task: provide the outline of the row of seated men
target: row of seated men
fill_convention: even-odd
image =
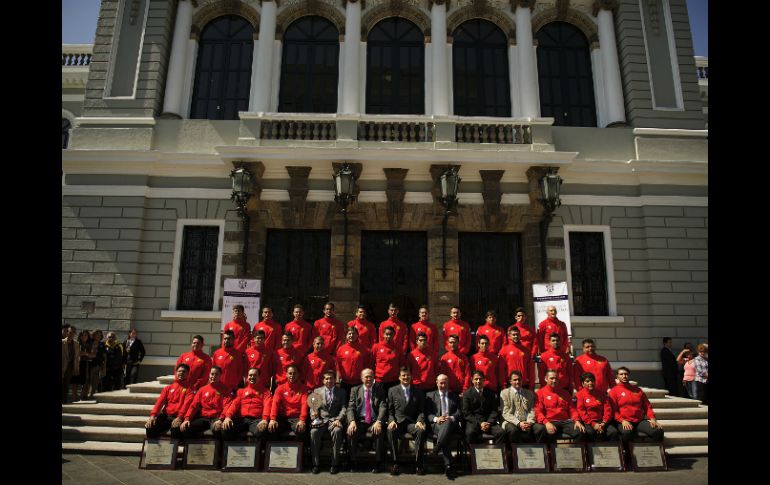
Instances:
[[[287,380],[272,392],[259,381],[259,368],[248,369],[247,385],[233,394],[221,381],[221,368],[211,367],[208,384],[195,391],[188,384],[189,365],[178,364],[175,382],[164,388],[145,425],[147,438],[157,438],[170,429],[171,436],[183,440],[199,436],[209,429],[218,440],[241,440],[245,431],[261,446],[264,440],[285,438],[290,430],[300,440],[310,435],[313,474],[320,472],[320,451],[322,438],[328,433],[332,443],[331,474],[339,473],[342,444],[346,436],[350,439],[348,463],[352,471],[358,468],[356,457],[359,442],[365,435],[374,441],[376,463],[371,472],[378,473],[387,459],[386,447],[390,450],[391,475],[400,474],[397,446],[407,432],[415,439],[415,472],[422,476],[424,441],[435,436],[434,453],[442,455],[447,477],[454,476],[448,438],[457,433],[471,444],[490,439],[500,444],[529,442],[552,443],[561,436],[577,442],[617,440],[619,434],[624,442],[633,441],[640,431],[657,442],[663,440],[663,431],[643,390],[629,383],[630,371],[622,366],[617,372],[618,383],[606,394],[595,389],[596,377],[589,372],[580,376],[583,387],[574,398],[560,387],[558,373],[552,369],[546,372],[546,385],[534,393],[522,386],[522,373],[514,370],[509,375],[510,386],[498,394],[485,387],[484,372],[477,370],[472,373],[472,386],[460,395],[450,389],[448,375],[440,374],[435,381],[436,389],[426,393],[414,384],[408,367],[400,368],[398,383],[389,385],[376,381],[374,371],[368,367],[360,372],[360,384],[348,390],[336,384],[336,372],[328,370],[323,373],[323,384],[312,390],[301,382],[299,366],[291,364],[286,371]]]

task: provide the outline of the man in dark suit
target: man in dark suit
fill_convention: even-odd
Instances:
[[[449,390],[449,376],[440,373],[436,378],[437,390],[429,392],[426,397],[426,412],[428,421],[437,437],[433,453],[437,454],[442,453],[447,478],[454,478],[454,472],[451,467],[451,453],[447,447],[450,436],[459,431],[461,418],[459,401],[457,394]]]
[[[131,329],[128,337],[124,343],[124,347],[126,354],[126,363],[125,376],[123,388],[125,388],[127,384],[133,384],[137,383],[138,377],[139,366],[145,355],[145,349],[141,340],[137,336],[137,329]]]
[[[670,396],[679,396],[679,384],[677,360],[675,355],[671,349],[673,343],[671,337],[663,337],[663,346],[660,351],[660,357],[662,369],[662,375],[664,382],[665,388],[668,389]]]
[[[348,423],[347,434],[351,438],[350,455],[350,466],[351,472],[357,468],[357,463],[355,458],[358,442],[369,432],[375,443],[376,463],[371,473],[379,473],[381,464],[385,462],[385,440],[383,430],[383,426],[387,418],[387,397],[381,383],[375,383],[374,371],[370,368],[366,368],[361,373],[362,384],[352,388],[347,408],[347,417]]]
[[[505,443],[506,434],[499,424],[499,396],[491,390],[484,387],[485,377],[483,371],[475,370],[472,375],[473,386],[463,393],[462,402],[462,415],[466,422],[465,432],[468,443],[477,443],[482,441],[482,433],[492,434],[495,444]]]
[[[336,371],[327,369],[323,374],[323,386],[316,388],[308,398],[308,404],[310,408],[311,428],[310,434],[311,438],[311,449],[313,465],[312,473],[317,475],[320,471],[320,453],[322,438],[328,431],[332,442],[332,456],[330,474],[338,474],[340,452],[344,437],[344,424],[346,419],[347,405],[348,401],[346,391],[335,387],[336,381]],[[313,406],[319,406],[315,410]]]
[[[387,431],[390,444],[393,464],[391,470],[391,475],[398,475],[400,471],[398,462],[397,443],[405,433],[411,433],[414,437],[416,451],[415,470],[417,475],[425,475],[422,460],[424,439],[426,432],[425,416],[424,412],[425,404],[425,397],[422,391],[411,384],[411,373],[408,367],[401,367],[399,375],[400,384],[392,387],[388,392],[388,400],[389,422]]]

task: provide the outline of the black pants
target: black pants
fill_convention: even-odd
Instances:
[[[451,453],[448,447],[450,437],[454,434],[458,432],[460,428],[457,422],[451,421],[448,420],[441,424],[435,423],[431,423],[431,428],[436,438],[436,452],[441,453],[445,467],[451,465]]]
[[[597,433],[591,425],[585,424],[586,431],[585,436],[585,440],[589,442],[614,441],[617,441],[619,436],[618,430],[613,424],[606,423],[604,429],[604,433]]]
[[[370,434],[374,423],[368,425],[362,420],[358,420],[356,423],[356,431],[351,438],[350,451],[350,455],[349,457],[351,465],[355,465],[356,461],[356,455],[358,444],[362,438],[369,437],[374,441],[376,459],[378,464],[384,464],[385,460],[386,450],[385,436],[387,432],[385,424],[382,426],[380,434],[376,436]]]
[[[280,415],[277,420],[278,422],[278,428],[274,434],[271,438],[281,439],[281,437],[286,435],[289,431],[293,431],[296,435],[298,440],[304,439],[304,437],[308,435],[308,430],[309,426],[306,425],[302,432],[297,431],[297,425],[300,421],[300,418],[287,418]]]
[[[664,384],[670,395],[675,397],[679,397],[679,392],[680,382],[681,382],[676,373],[672,372],[663,373]]]
[[[563,420],[561,421],[550,421],[556,428],[556,432],[553,434],[549,434],[545,425],[539,423],[534,425],[534,433],[537,441],[541,443],[545,442],[546,443],[555,444],[559,436],[562,435],[576,442],[582,442],[586,434],[575,428],[575,424],[573,420]]]
[[[189,427],[184,432],[180,432],[178,427],[171,430],[171,437],[173,438],[192,439],[200,436],[207,430],[211,429],[215,439],[221,439],[221,431],[213,431],[214,422],[218,419],[201,417],[191,421]]]
[[[643,420],[637,423],[631,422],[632,428],[631,430],[624,430],[620,424],[618,427],[623,443],[626,443],[635,441],[639,432],[644,433],[654,441],[659,442],[663,442],[664,432],[662,428],[653,428],[648,420]]]
[[[129,384],[133,384],[137,383],[138,379],[138,375],[140,363],[126,363],[125,378],[124,383],[122,387],[125,388]]]
[[[340,456],[341,450],[345,437],[345,427],[332,427],[331,421],[320,427],[310,429],[311,445],[311,450],[313,466],[320,466],[320,453],[323,436],[329,434],[332,444],[332,455],[331,466],[337,467],[340,463]]]
[[[176,416],[168,416],[165,414],[161,414],[156,417],[155,424],[150,427],[146,429],[146,435],[148,439],[152,439],[162,437],[171,427],[172,423]]]
[[[398,464],[398,455],[397,451],[398,441],[403,437],[405,433],[409,433],[413,435],[415,439],[416,456],[415,459],[417,466],[422,466],[423,446],[427,431],[427,427],[421,430],[417,428],[415,423],[401,422],[403,423],[397,423],[397,427],[394,429],[387,429],[388,438],[392,456],[392,464]]]
[[[266,438],[269,432],[267,428],[263,431],[259,431],[257,427],[260,422],[262,421],[261,418],[254,418],[248,417],[244,418],[240,417],[233,417],[233,425],[229,430],[223,428],[222,433],[222,439],[226,441],[238,441],[242,439],[242,434],[245,432],[250,432],[253,436],[252,440],[258,442]]]
[[[465,432],[468,443],[479,443],[483,438],[483,433],[479,424],[466,423],[466,428]],[[495,444],[506,443],[507,434],[500,425],[492,425],[486,433],[492,435]]]
[[[531,443],[535,441],[534,429],[534,425],[527,430],[523,430],[518,426],[512,424],[514,423],[506,422],[503,427],[507,434],[507,437],[510,443]]]

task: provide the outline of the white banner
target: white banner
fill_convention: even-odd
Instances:
[[[260,321],[261,280],[255,279],[224,279],[224,292],[221,327],[222,328],[232,320],[232,312],[233,308],[236,304],[240,304],[244,306],[247,321],[252,325]]]
[[[547,307],[553,305],[557,311],[556,317],[566,324],[568,334],[572,337],[570,314],[569,310],[568,289],[567,282],[533,283],[534,317],[534,323],[536,327],[542,321],[547,318]]]

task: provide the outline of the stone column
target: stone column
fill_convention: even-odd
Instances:
[[[177,9],[168,73],[166,80],[163,109],[163,117],[173,117],[182,118],[182,98],[184,83],[185,67],[187,59],[187,49],[193,14],[193,8],[190,1],[180,0]]]
[[[258,67],[252,77],[252,91],[253,95],[250,110],[256,112],[263,112],[268,111],[270,104],[270,98],[272,91],[272,73],[274,44],[275,40],[276,18],[276,13],[277,9],[276,2],[272,0],[261,0],[262,7],[260,20],[259,33],[259,40],[257,48],[257,59]]]
[[[432,0],[431,11],[431,32],[432,54],[432,106],[434,115],[449,115],[449,99],[447,61],[447,35],[446,0]]]
[[[617,6],[617,0],[597,0],[594,4],[594,13],[597,17],[600,48],[604,70],[604,78],[606,106],[607,125],[626,123],[624,101],[622,91],[622,87],[614,27],[612,9]]]
[[[360,112],[359,101],[360,92],[359,79],[361,28],[361,2],[357,0],[347,0],[346,5],[346,17],[344,51],[344,68],[342,113],[355,114]]]
[[[511,0],[512,6],[515,13],[516,31],[516,42],[518,47],[520,90],[520,96],[521,116],[535,118],[540,117],[536,69],[536,63],[531,24],[531,12],[536,0]],[[512,70],[516,66],[510,66]]]

